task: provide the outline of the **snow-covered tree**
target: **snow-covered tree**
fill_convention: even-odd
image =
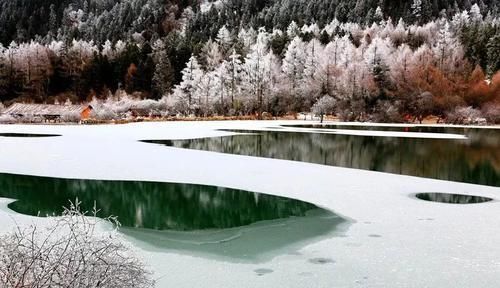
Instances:
[[[109,59],[113,59],[115,56],[116,55],[114,50],[113,49],[113,45],[110,40],[106,40],[104,44],[102,46],[102,50],[101,54]]]
[[[240,59],[241,57],[234,49],[232,53],[229,57],[229,60],[225,66],[227,70],[226,72],[230,87],[229,91],[229,95],[231,102],[231,106],[234,110],[235,106],[235,101],[240,93],[241,89],[242,73],[243,67]]]
[[[463,58],[463,52],[459,43],[458,39],[452,33],[448,22],[445,22],[440,29],[435,43],[433,47],[433,51],[437,60],[439,68],[444,71],[451,71],[456,62]]]
[[[304,76],[305,62],[306,62],[305,45],[300,37],[296,36],[292,40],[288,46],[284,56],[282,68],[283,72],[286,76],[289,83],[290,94],[295,95],[299,84],[302,80]]]
[[[183,112],[193,112],[195,107],[193,105],[197,103],[195,97],[197,96],[196,93],[199,86],[204,73],[199,64],[195,56],[192,55],[182,72],[182,80],[180,84],[176,86],[173,93],[182,107]]]
[[[206,65],[206,69],[209,71],[213,71],[222,61],[223,60],[223,56],[222,52],[218,43],[209,39],[205,44],[202,49],[202,56],[205,61]]]
[[[239,31],[238,35],[238,39],[243,45],[243,49],[245,52],[250,50],[250,48],[255,42],[257,35],[257,33],[251,26],[248,30],[243,28]]]
[[[260,28],[255,44],[251,47],[250,52],[245,59],[243,67],[244,75],[242,83],[242,87],[244,90],[249,104],[254,102],[254,106],[259,115],[261,115],[263,107],[263,93],[267,79],[264,76],[268,63],[266,63],[266,56],[269,50],[268,46],[269,36],[264,28]],[[255,102],[251,100],[255,98]]]
[[[412,4],[411,5],[411,14],[414,21],[414,22],[418,22],[421,20],[422,14],[422,0],[413,0]]]
[[[219,45],[221,48],[223,54],[228,55],[225,53],[228,53],[233,43],[230,31],[227,29],[225,25],[219,29],[219,30],[217,34],[216,41]]]
[[[388,60],[389,69],[391,77],[392,83],[398,83],[404,84],[407,82],[411,68],[411,63],[413,52],[409,46],[405,44],[403,44],[396,49],[392,54],[392,55]]]
[[[296,22],[294,21],[292,21],[287,28],[286,32],[289,38],[292,39],[300,35],[300,30]]]
[[[209,71],[211,72],[204,73],[200,79],[196,91],[196,99],[199,111],[197,112],[201,115],[206,116],[213,114],[214,103],[215,105],[219,99],[218,95],[222,95],[223,98],[223,89],[221,92],[220,88],[219,81],[223,79],[218,78],[218,74],[217,71]]]
[[[336,101],[333,97],[325,95],[321,98],[314,104],[312,108],[312,112],[316,115],[320,116],[320,120],[322,124],[323,120],[324,115],[329,114],[333,114],[336,108]]]
[[[479,5],[476,2],[475,4],[471,6],[470,13],[470,17],[471,21],[476,22],[476,23],[482,21],[483,19],[483,17],[481,13]]]
[[[379,23],[383,21],[384,19],[384,15],[382,10],[380,6],[377,6],[377,7],[374,14],[374,21],[377,23]]]

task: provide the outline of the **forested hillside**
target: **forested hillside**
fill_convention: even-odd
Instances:
[[[198,0],[48,0],[44,1],[34,0],[0,0],[0,42],[6,47],[11,41],[24,42],[34,39],[51,40],[55,39],[68,41],[74,38],[92,40],[101,45],[107,40],[114,41],[127,39],[135,33],[140,33],[147,37],[163,37],[179,25],[178,20],[184,12],[191,20],[188,29],[188,34],[194,33],[201,41],[214,36],[223,25],[232,30],[244,26],[256,28],[260,27],[285,29],[292,20],[299,25],[315,23],[321,27],[336,19],[342,22],[353,22],[361,24],[370,24],[380,19],[382,13],[396,21],[401,18],[408,23],[418,22],[425,23],[440,17],[450,17],[463,10],[470,10],[475,0],[430,0],[406,1],[384,0],[261,0],[220,0],[212,3]],[[497,0],[483,0],[476,3],[484,14],[496,15],[499,9]],[[190,11],[184,11],[188,6]],[[380,8],[379,15],[376,8]]]
[[[324,0],[219,0],[214,2],[187,0],[0,0],[0,101],[46,102],[63,101],[82,102],[100,99],[117,99],[126,94],[142,99],[159,99],[154,107],[173,113],[205,115],[268,113],[275,115],[313,110],[319,113],[336,113],[349,120],[376,120],[399,121],[408,116],[421,118],[429,114],[452,118],[460,114],[482,115],[492,122],[500,118],[500,74],[500,31],[499,4],[497,0],[484,0],[477,2],[469,0],[416,0],[412,1],[376,0],[338,1]]]
[[[193,13],[189,31],[203,38],[210,36],[215,37],[218,30],[224,25],[231,29],[246,26],[285,29],[292,20],[301,25],[314,22],[321,26],[328,24],[335,18],[342,22],[354,22],[362,24],[370,24],[378,19],[377,10],[378,6],[384,15],[396,21],[401,18],[408,23],[416,22],[425,23],[442,16],[451,17],[462,10],[469,10],[475,2],[470,0],[420,0],[413,3],[409,1],[381,0],[311,0],[227,0],[210,3],[197,0],[49,0],[45,1],[31,0],[0,0],[0,42],[6,47],[11,41],[24,42],[34,39],[48,39],[69,40],[76,38],[103,43],[107,40],[113,41],[124,40],[136,33],[146,34],[150,37],[162,37],[169,33],[176,25],[173,20],[181,18],[183,12]],[[494,15],[498,13],[498,0],[482,0],[477,3],[482,12]],[[190,6],[190,12],[183,10]],[[416,8],[415,3],[420,4]]]

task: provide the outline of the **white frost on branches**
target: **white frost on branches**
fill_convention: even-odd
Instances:
[[[115,230],[109,231],[110,224],[118,224],[114,218],[100,219],[96,217],[98,211],[94,210],[90,217],[80,211],[78,202],[63,211],[62,217],[49,218],[51,224],[43,227],[38,227],[34,224],[28,227],[19,227],[14,231],[0,237],[0,286],[5,288],[26,287],[49,287],[53,288],[74,287],[153,287],[155,282],[150,279],[151,273],[146,270],[142,262],[133,256],[131,248],[124,241]],[[107,231],[101,232],[105,228]]]

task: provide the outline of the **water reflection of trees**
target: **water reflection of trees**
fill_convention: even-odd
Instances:
[[[421,193],[416,195],[417,198],[428,201],[447,203],[454,204],[470,204],[487,202],[492,200],[491,198],[478,196],[468,195],[455,194],[439,193]]]
[[[152,141],[177,147],[253,156],[291,160],[377,171],[432,178],[489,185],[500,186],[500,153],[497,146],[500,141],[500,133],[495,130],[488,130],[452,128],[440,128],[441,132],[451,133],[449,129],[455,130],[460,129],[468,136],[468,140],[382,137],[304,133],[274,132],[264,132],[257,135],[240,135],[225,137],[172,141]]]
[[[0,197],[12,198],[21,200],[9,205],[12,209],[21,213],[33,215],[43,215],[62,212],[61,206],[68,206],[68,201],[77,199],[82,202],[82,208],[91,210],[95,202],[100,211],[99,216],[115,215],[124,226],[149,228],[161,230],[169,229],[180,230],[186,230],[235,227],[245,225],[259,221],[305,215],[306,211],[318,208],[314,205],[296,200],[232,189],[211,186],[130,181],[74,180],[5,174],[0,174]]]

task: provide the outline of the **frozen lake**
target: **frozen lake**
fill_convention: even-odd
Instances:
[[[158,287],[234,287],[235,282],[240,287],[451,287],[491,287],[500,281],[500,252],[493,243],[500,241],[499,192],[499,129],[428,128],[420,127],[400,130],[399,125],[367,128],[309,126],[303,121],[228,121],[224,122],[178,122],[91,126],[58,126],[0,125],[0,195],[2,202],[0,232],[13,229],[14,219],[19,223],[44,222],[48,219],[31,215],[57,213],[65,200],[77,197],[89,206],[96,200],[104,214],[115,214],[124,223],[123,234],[139,251],[158,277]],[[140,140],[159,140],[168,146],[146,143]],[[33,134],[59,137],[28,137]],[[493,201],[477,203],[479,198]],[[251,135],[241,135],[233,131],[245,132]],[[421,196],[427,192],[438,193]]]

